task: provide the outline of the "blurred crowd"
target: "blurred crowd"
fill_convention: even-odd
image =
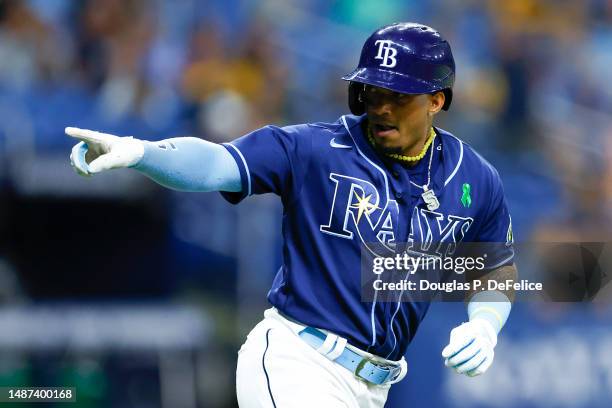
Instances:
[[[130,172],[83,181],[70,171],[68,157],[73,142],[62,133],[65,126],[76,126],[152,140],[189,135],[217,142],[228,141],[262,125],[330,121],[347,112],[347,84],[338,78],[356,65],[363,40],[377,27],[395,21],[419,21],[437,28],[451,42],[458,69],[452,110],[439,116],[439,125],[475,146],[501,172],[514,222],[516,241],[606,241],[612,220],[612,87],[607,78],[612,59],[612,0],[417,1],[393,0],[233,0],[0,0],[0,287],[0,297],[6,302],[29,299],[193,296],[193,288],[206,292],[210,311],[217,300],[217,324],[227,328],[228,344],[238,341],[232,328],[235,309],[259,315],[264,303],[263,295],[279,261],[279,204],[263,198],[234,209],[214,194],[183,194],[166,191]],[[91,262],[97,244],[108,252],[108,260]],[[74,225],[97,232],[85,239],[73,231]],[[260,300],[257,308],[250,307],[251,296]]]
[[[2,65],[0,69],[0,81],[5,98],[14,98],[26,105],[26,115],[30,114],[34,122],[47,121],[36,128],[51,146],[61,144],[60,125],[75,121],[84,125],[139,131],[150,137],[179,133],[205,134],[211,138],[242,134],[250,126],[281,120],[284,94],[286,72],[282,64],[276,63],[265,37],[269,34],[263,25],[250,24],[234,32],[235,38],[226,37],[219,27],[220,21],[208,14],[210,5],[205,2],[185,1],[168,2],[101,0],[79,2],[65,1],[8,1],[1,2],[0,15]],[[28,99],[38,99],[56,115],[39,119],[27,108],[37,103]],[[226,119],[227,111],[233,112],[232,120]]]

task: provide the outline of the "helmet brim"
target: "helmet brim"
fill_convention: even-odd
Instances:
[[[444,92],[445,96],[445,102],[442,109],[446,111],[449,109],[453,95],[451,87],[427,81],[407,75],[381,69],[363,68],[359,68],[340,78],[351,83],[359,83],[378,87],[405,94],[431,94],[440,91]],[[349,107],[354,114],[361,114],[366,110],[362,102],[360,102],[358,97],[359,91],[353,86],[349,86]],[[397,81],[398,77],[401,77],[402,81]],[[402,86],[397,86],[398,82],[401,82]]]
[[[395,92],[407,94],[428,94],[448,88],[447,85],[437,81],[436,82],[428,81],[408,75],[388,70],[377,68],[359,68],[342,77],[343,80],[360,83],[387,89]]]

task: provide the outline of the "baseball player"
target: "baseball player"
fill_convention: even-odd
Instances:
[[[283,261],[267,297],[272,307],[265,312],[263,320],[251,331],[239,352],[237,371],[237,396],[240,407],[383,407],[391,385],[405,377],[408,368],[403,356],[430,304],[411,300],[409,295],[396,302],[360,301],[360,250],[366,243],[378,243],[392,249],[397,243],[442,242],[507,242],[488,256],[484,279],[491,282],[516,278],[511,237],[511,223],[499,175],[494,168],[464,142],[432,124],[436,114],[450,107],[456,68],[449,43],[435,30],[422,24],[398,23],[377,29],[365,42],[357,69],[342,78],[349,82],[349,105],[352,115],[341,116],[335,123],[314,123],[283,127],[267,126],[225,144],[216,144],[195,138],[175,138],[154,142],[66,127],[67,134],[81,141],[72,149],[71,162],[77,173],[86,176],[117,168],[131,168],[172,189],[201,192],[218,191],[234,205],[252,194],[276,193],[283,202]],[[485,372],[492,364],[497,337],[510,312],[512,292],[489,290],[472,294],[467,305],[468,321],[451,330],[449,344],[441,351],[444,364],[459,373],[474,377]]]

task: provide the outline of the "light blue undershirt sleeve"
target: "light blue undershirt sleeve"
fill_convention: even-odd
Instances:
[[[471,321],[477,318],[486,320],[494,327],[497,333],[499,333],[506,322],[510,313],[511,307],[511,302],[505,294],[499,291],[481,291],[472,296],[468,304],[467,309],[470,322]]]
[[[236,192],[241,191],[241,180],[238,166],[229,152],[221,145],[192,137],[169,138],[158,142],[150,142],[144,141],[144,156],[133,168],[142,173],[163,186],[180,191],[201,192],[219,191]]]

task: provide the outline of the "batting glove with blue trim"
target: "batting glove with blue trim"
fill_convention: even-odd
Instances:
[[[71,127],[67,127],[64,133],[81,141],[73,147],[70,157],[71,164],[74,169],[79,175],[87,176],[111,169],[129,167],[136,165],[142,158],[144,154],[144,145],[142,141],[131,137],[120,137],[110,134],[103,133],[90,130]]]
[[[494,348],[497,342],[497,334],[495,330],[489,322],[483,319],[474,319],[455,328],[451,331],[449,344],[442,350],[442,356],[445,360],[445,365],[454,369],[457,373],[466,375],[472,377],[482,374],[491,366],[494,356]]]

